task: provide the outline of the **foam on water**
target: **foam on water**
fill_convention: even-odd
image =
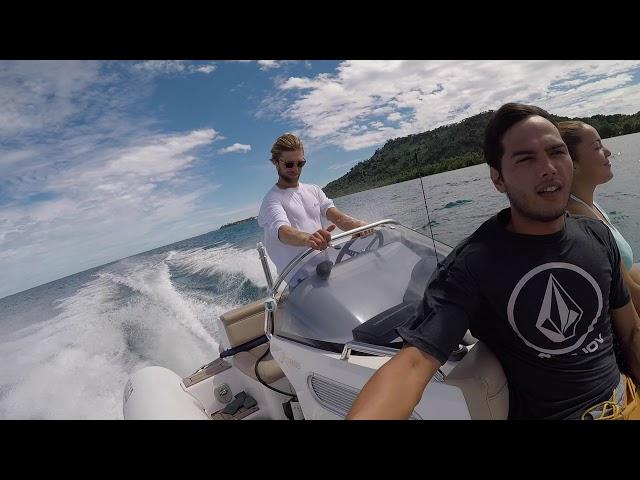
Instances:
[[[259,285],[265,284],[257,257],[226,244],[210,250],[194,249],[126,259],[101,270],[73,295],[58,301],[57,312],[52,318],[14,331],[0,338],[0,380],[0,418],[67,418],[71,419],[122,418],[122,392],[128,376],[134,371],[148,365],[162,365],[184,377],[218,356],[218,333],[216,320],[220,314],[239,305],[233,294],[216,296],[215,302],[203,292],[175,288],[170,277],[170,268],[179,268],[203,275],[219,273],[245,276]]]
[[[167,260],[171,265],[193,274],[199,274],[210,275],[216,272],[223,272],[229,274],[240,274],[259,287],[266,287],[266,280],[260,263],[258,254],[256,250],[242,250],[228,243],[213,248],[205,249],[195,249],[171,252]],[[272,273],[275,277],[275,266],[269,258],[268,262]]]

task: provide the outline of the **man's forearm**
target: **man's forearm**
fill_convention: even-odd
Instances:
[[[408,419],[420,399],[427,384],[439,367],[439,363],[435,359],[427,356],[414,347],[407,347],[390,360],[375,373],[364,387],[356,399],[347,417],[348,420],[365,419]]]
[[[305,246],[309,235],[308,233],[298,231],[292,227],[288,226],[281,226],[278,230],[278,237],[280,241],[288,245],[295,246]]]
[[[342,231],[346,231],[362,226],[367,224],[341,212],[336,208],[330,208],[327,212],[327,219],[332,222],[336,224]]]

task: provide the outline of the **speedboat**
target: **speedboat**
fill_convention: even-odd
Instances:
[[[145,367],[131,374],[124,388],[123,411],[125,419],[187,419],[218,420],[289,419],[344,419],[359,392],[374,373],[401,350],[402,342],[395,329],[419,319],[425,285],[439,262],[451,251],[451,247],[387,218],[335,236],[325,251],[306,250],[293,259],[274,281],[262,245],[258,242],[257,249],[268,287],[266,298],[226,312],[219,317],[219,357],[184,378],[162,366]],[[498,360],[485,344],[476,340],[468,333],[464,341],[428,384],[409,419],[506,419],[508,412],[508,387],[504,372]]]

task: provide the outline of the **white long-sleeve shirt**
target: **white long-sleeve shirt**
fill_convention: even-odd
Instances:
[[[292,259],[307,248],[288,245],[280,241],[278,237],[278,229],[282,226],[289,226],[301,232],[312,233],[327,226],[326,212],[330,208],[335,206],[332,200],[325,195],[321,188],[316,185],[299,183],[297,187],[282,189],[276,185],[269,190],[263,200],[258,217],[258,223],[264,230],[264,241],[267,253],[280,273]]]

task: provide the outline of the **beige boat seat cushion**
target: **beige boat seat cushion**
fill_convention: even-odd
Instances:
[[[231,347],[237,346],[264,335],[264,300],[260,300],[227,312],[220,317]],[[239,352],[233,356],[233,364],[246,375],[257,380],[254,370],[256,362],[270,346],[266,343],[244,352]],[[284,374],[275,360],[269,352],[258,366],[259,375],[265,382],[269,384],[283,377]]]
[[[482,342],[477,342],[446,378],[445,383],[456,386],[462,390],[472,419],[508,419],[509,399],[507,380],[500,362],[486,345]]]
[[[231,347],[237,346],[259,337],[264,334],[264,300],[260,300],[224,313],[220,318]]]
[[[236,367],[251,378],[257,380],[254,369],[257,361],[269,347],[269,343],[265,343],[248,351],[236,353],[233,358],[233,362]],[[258,363],[258,372],[262,380],[268,384],[270,384],[284,377],[284,373],[273,357],[270,352]]]

